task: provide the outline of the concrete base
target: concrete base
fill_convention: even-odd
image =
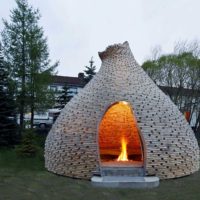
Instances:
[[[91,179],[92,185],[102,187],[122,188],[151,188],[158,187],[159,185],[159,178],[157,177],[137,177],[119,176],[102,176],[104,177],[97,176],[93,176]]]
[[[102,177],[109,176],[118,176],[135,177],[144,177],[145,175],[144,168],[142,167],[121,167],[117,166],[119,167],[101,167],[101,175]]]

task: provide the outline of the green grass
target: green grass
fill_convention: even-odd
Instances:
[[[18,158],[13,150],[0,150],[0,200],[72,200],[109,200],[121,200],[125,199],[138,200],[200,200],[200,171],[194,174],[186,177],[177,179],[162,181],[161,182],[159,187],[154,189],[122,189],[100,188],[93,187],[89,181],[68,178],[60,176],[47,172],[44,167],[44,161],[41,155],[35,158]]]

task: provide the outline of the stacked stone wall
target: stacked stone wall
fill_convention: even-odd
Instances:
[[[137,63],[134,58],[127,42],[111,46],[105,51],[99,54],[102,60],[102,65],[98,73],[65,107],[53,126],[47,138],[45,146],[45,166],[49,171],[71,177],[90,179],[94,171],[98,170],[101,166],[100,162],[99,145],[98,141],[99,133],[99,126],[106,108],[116,102],[123,101],[129,102],[131,107],[134,108],[134,113],[144,141],[146,155],[145,159],[146,175],[157,175],[162,179],[173,178],[187,175],[193,173],[199,169],[199,148],[193,132],[184,117],[173,103],[154,83]]]

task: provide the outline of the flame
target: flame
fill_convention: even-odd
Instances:
[[[122,137],[121,142],[121,152],[117,160],[118,161],[128,161],[127,150],[127,142],[124,137]]]

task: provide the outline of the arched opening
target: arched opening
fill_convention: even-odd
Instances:
[[[99,149],[101,164],[103,166],[125,166],[144,167],[144,151],[143,144],[139,129],[137,125],[137,122],[131,107],[129,103],[122,101],[115,103],[108,108],[105,113],[99,125]]]

